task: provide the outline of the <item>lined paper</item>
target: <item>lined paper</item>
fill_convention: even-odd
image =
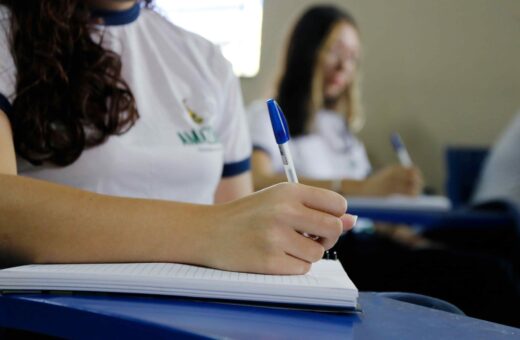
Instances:
[[[357,289],[343,269],[339,261],[329,260],[321,260],[313,265],[309,273],[302,275],[268,275],[234,272],[183,264],[169,263],[124,263],[28,265],[0,270],[0,290],[26,289],[41,290],[61,290],[84,291],[119,292],[173,295],[195,297],[255,301],[349,307],[355,306],[357,295]]]

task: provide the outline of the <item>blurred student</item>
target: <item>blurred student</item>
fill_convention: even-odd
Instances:
[[[280,79],[274,95],[285,114],[291,133],[291,149],[297,173],[303,183],[334,190],[348,195],[382,196],[392,194],[416,195],[422,191],[422,177],[418,168],[392,165],[374,173],[364,147],[355,134],[363,123],[359,94],[359,67],[361,60],[361,45],[358,27],[353,17],[347,12],[331,6],[315,6],[306,11],[297,22],[289,39]],[[251,104],[248,110],[248,117],[254,148],[252,159],[253,180],[256,190],[284,180],[282,164],[269,122],[265,100],[258,100]]]
[[[511,122],[490,150],[490,154],[486,160],[472,200],[474,204],[481,204],[494,201],[501,201],[506,202],[514,206],[520,212],[520,110],[511,120]]]
[[[297,21],[288,42],[284,67],[277,90],[274,96],[285,113],[292,136],[290,147],[298,175],[302,182],[319,187],[330,188],[347,195],[359,195],[418,194],[422,188],[422,177],[415,167],[390,166],[370,176],[371,167],[362,144],[353,133],[360,125],[360,109],[357,86],[361,51],[359,33],[355,20],[349,13],[337,7],[319,5],[308,8]],[[376,233],[351,233],[341,238],[334,248],[347,271],[360,290],[417,292],[444,299],[457,305],[469,315],[505,323],[513,323],[515,318],[503,310],[517,305],[519,294],[508,263],[484,254],[447,249],[420,236],[406,232],[408,228],[394,228],[400,232],[381,234],[379,227]],[[285,180],[278,150],[269,120],[265,99],[250,105],[248,116],[254,147],[252,163],[255,187],[258,189]]]
[[[346,201],[336,193],[303,185],[281,185],[253,194],[249,164],[251,149],[238,80],[216,46],[176,26],[135,0],[44,0],[27,3],[14,0],[0,0],[0,260],[3,265],[27,263],[126,262],[179,262],[237,271],[294,274],[305,273],[336,241],[342,231],[352,227],[353,217],[345,215]],[[303,237],[302,232],[320,236],[319,242]]]

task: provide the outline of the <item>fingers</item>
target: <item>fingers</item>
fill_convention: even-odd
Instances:
[[[317,236],[322,239],[333,240],[335,242],[343,230],[343,223],[339,217],[303,206],[297,206],[288,207],[284,216],[285,220],[283,224],[293,227],[297,231],[303,234],[304,233]]]
[[[353,228],[356,224],[358,217],[357,215],[345,214],[340,218],[341,220],[343,229],[342,233],[344,233]]]
[[[394,176],[390,180],[392,181],[393,191],[396,193],[414,196],[419,194],[422,190],[423,182],[421,173],[417,167],[409,167],[397,166],[395,169]]]
[[[423,185],[422,175],[417,167],[413,167],[408,169],[408,176],[406,180],[407,189],[409,194],[412,195],[417,195],[421,193]]]
[[[329,190],[305,185],[299,185],[299,192],[298,194],[299,198],[304,205],[312,209],[317,210],[339,217],[346,213],[347,207],[347,202],[345,198],[339,194]]]
[[[285,246],[285,252],[289,255],[306,262],[312,263],[320,260],[323,256],[325,250],[323,245],[319,242],[314,241],[291,229],[289,232],[285,234],[286,239],[284,240]]]
[[[278,275],[301,275],[305,274],[309,271],[311,267],[311,263],[294,257],[288,254],[284,254],[277,258],[266,266],[262,267],[264,268],[256,271],[260,273]]]

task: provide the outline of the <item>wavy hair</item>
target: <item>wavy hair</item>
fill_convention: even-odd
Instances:
[[[276,97],[285,114],[292,135],[299,136],[307,133],[316,111],[325,106],[325,100],[322,95],[323,89],[319,71],[320,60],[327,43],[337,30],[338,25],[346,23],[358,30],[357,23],[351,14],[335,6],[327,5],[317,5],[306,10],[296,23],[289,37],[283,68],[278,83]],[[358,130],[362,124],[361,104],[359,99],[358,82],[357,76],[352,84],[348,86],[341,99],[345,104],[345,118],[354,130]]]
[[[120,56],[114,52],[103,48],[100,42],[95,42],[90,35],[94,29],[89,9],[83,0],[0,0],[0,4],[5,5],[10,11],[10,47],[16,69],[15,97],[12,104],[12,110],[7,113],[13,130],[14,143],[17,154],[37,166],[47,162],[62,166],[66,166],[76,161],[85,148],[101,144],[111,135],[123,134],[131,127],[139,117],[134,97],[128,85],[121,76],[122,66]]]

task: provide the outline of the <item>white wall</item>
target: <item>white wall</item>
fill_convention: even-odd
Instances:
[[[246,104],[257,98],[263,98],[271,87],[278,69],[284,43],[289,30],[297,16],[308,6],[315,3],[333,3],[349,9],[357,19],[361,29],[364,49],[363,72],[363,97],[367,115],[367,124],[360,134],[368,149],[372,162],[376,167],[396,160],[389,143],[389,133],[394,130],[399,131],[409,149],[412,158],[422,169],[428,184],[441,192],[444,186],[443,150],[446,145],[490,145],[520,106],[520,0],[363,0],[325,1],[265,0],[260,74],[256,77],[241,80]]]

